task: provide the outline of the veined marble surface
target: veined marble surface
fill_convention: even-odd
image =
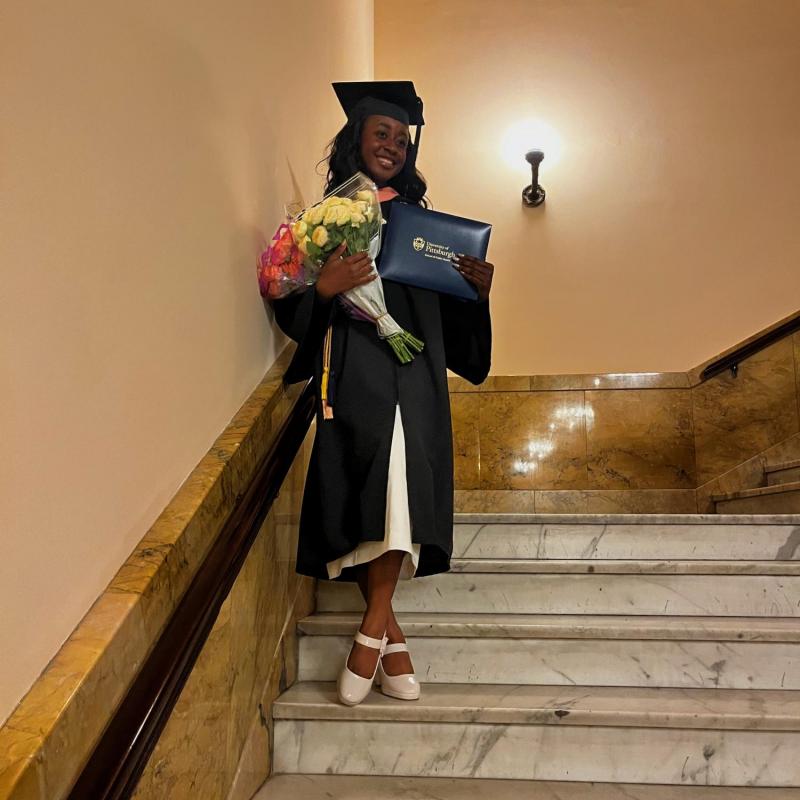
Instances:
[[[398,619],[405,633],[411,636],[512,638],[552,638],[701,640],[706,641],[800,642],[800,623],[796,618],[684,616],[578,615],[465,613],[406,613],[398,613]],[[352,636],[361,621],[361,613],[317,613],[299,621],[299,630],[309,635]]]
[[[701,524],[645,522],[630,524],[592,522],[588,520],[541,522],[521,520],[465,520],[459,515],[453,529],[453,557],[476,559],[602,559],[693,560],[702,559],[725,560],[800,560],[800,524],[721,524],[717,522]]]
[[[795,576],[800,575],[800,560],[790,561],[761,561],[700,559],[696,560],[645,560],[621,559],[611,560],[589,559],[532,559],[516,558],[494,559],[487,558],[451,560],[450,573],[516,573],[533,575],[550,573],[569,574],[685,574],[708,575],[778,575]]]
[[[620,686],[745,689],[800,689],[800,644],[618,639],[537,639],[409,636],[408,641],[416,673],[424,687],[431,683],[528,684],[577,686]],[[352,643],[352,636],[302,636],[300,640],[300,681],[335,681]]]
[[[775,616],[792,617],[800,615],[800,577],[737,575],[568,575],[555,574],[531,575],[509,573],[479,574],[444,573],[427,578],[403,582],[398,585],[393,604],[397,611],[485,612],[490,613],[615,614],[745,616]],[[356,611],[363,608],[363,601],[356,585],[321,581],[318,587],[318,611]]]
[[[778,469],[767,470],[767,477],[768,485],[780,485],[800,481],[800,461],[796,460]]]
[[[294,685],[275,702],[272,713],[277,720],[399,721],[434,723],[466,723],[528,725],[607,726],[648,728],[713,729],[748,731],[800,732],[800,692],[780,690],[736,690],[586,686],[427,684],[418,701],[406,702],[387,697],[375,690],[358,706],[348,707],[338,703],[334,682],[301,682]]]
[[[299,775],[280,775],[271,778],[253,800],[384,800],[702,800],[797,800],[797,791],[793,789],[780,789],[651,785],[631,784],[590,783],[480,779],[412,778],[373,776]]]
[[[791,732],[725,731],[703,729],[614,727],[416,722],[358,722],[318,720],[278,720],[275,724],[275,772],[280,773],[468,777],[537,780],[565,780],[733,786],[800,786],[800,734]]]

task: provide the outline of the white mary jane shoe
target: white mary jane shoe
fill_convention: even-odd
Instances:
[[[398,675],[387,675],[382,666],[382,659],[384,655],[400,652],[408,652],[408,647],[406,643],[385,644],[378,664],[376,681],[384,695],[403,700],[417,700],[420,696],[420,685],[415,673],[410,673]]]
[[[372,678],[365,678],[351,671],[347,666],[348,654],[344,667],[340,674],[337,685],[338,696],[341,703],[350,706],[355,706],[364,700],[371,688],[380,664],[380,654]],[[367,636],[359,630],[354,634],[354,641],[362,645],[382,652],[387,637],[378,639]]]

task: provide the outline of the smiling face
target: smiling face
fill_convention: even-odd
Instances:
[[[401,172],[406,160],[409,137],[408,126],[390,117],[378,115],[370,115],[364,121],[361,137],[361,155],[367,171],[379,186],[383,186]]]

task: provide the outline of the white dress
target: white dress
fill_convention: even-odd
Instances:
[[[417,570],[420,552],[420,545],[412,542],[406,474],[406,462],[405,441],[399,403],[396,410],[389,461],[386,506],[385,535],[382,541],[362,541],[356,548],[340,558],[327,563],[329,580],[339,576],[343,569],[370,561],[390,550],[400,550],[405,552],[399,578],[405,580],[412,578]]]

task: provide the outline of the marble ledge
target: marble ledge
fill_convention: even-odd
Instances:
[[[687,728],[764,731],[800,731],[800,693],[790,690],[732,690],[632,687],[569,687],[552,685],[426,684],[421,698],[413,704],[402,704],[377,692],[373,692],[357,707],[345,707],[337,701],[335,683],[310,681],[298,683],[287,691],[273,706],[275,720],[337,720],[500,724],[538,725],[542,724],[623,727]]]
[[[584,513],[600,514],[621,513],[633,514],[654,513],[693,513],[697,511],[697,495],[695,489],[517,489],[456,489],[454,496],[454,509],[460,513],[479,513],[489,508],[502,513]]]
[[[450,393],[517,392],[604,389],[650,389],[654,388],[685,389],[691,388],[686,372],[632,372],[630,373],[604,373],[537,375],[489,375],[481,385],[475,385],[459,377],[448,377],[448,385]]]
[[[22,787],[34,780],[41,786],[44,798],[62,797],[77,776],[77,768],[96,741],[108,720],[109,711],[116,707],[139,668],[150,647],[136,596],[105,592],[96,602],[0,730],[0,798],[18,800],[27,796]],[[35,779],[30,770],[39,772]]]
[[[65,797],[80,765],[95,744],[112,711],[124,693],[234,502],[238,490],[270,440],[264,435],[274,430],[276,410],[283,406],[284,414],[303,386],[285,387],[281,379],[295,347],[290,343],[208,451],[56,655],[0,729],[0,800],[49,799]]]

